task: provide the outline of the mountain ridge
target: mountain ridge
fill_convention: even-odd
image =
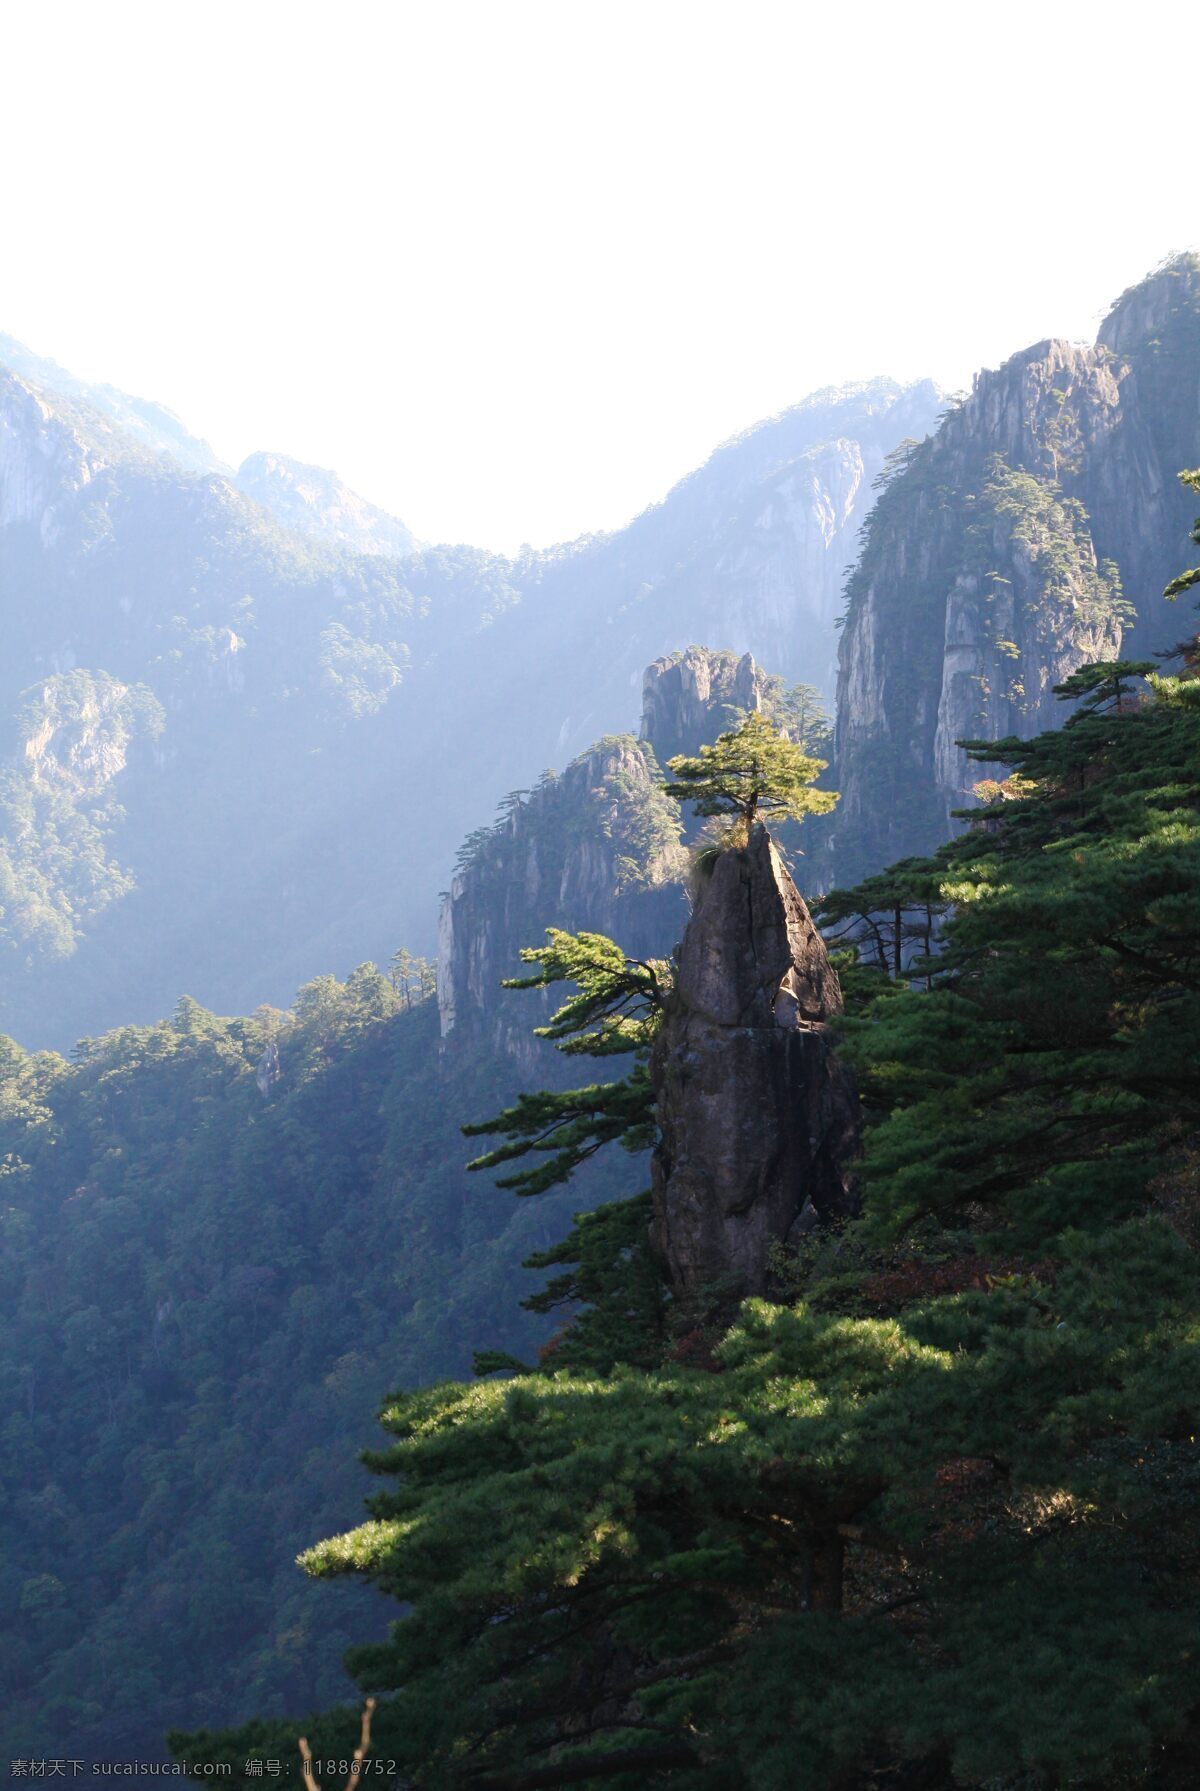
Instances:
[[[150,689],[167,717],[153,761],[132,763],[116,782],[106,850],[122,868],[123,892],[76,942],[70,961],[35,961],[21,927],[21,893],[1,920],[11,971],[0,1025],[33,1043],[60,1043],[169,1008],[182,985],[220,1012],[283,998],[312,970],[432,946],[436,895],[458,843],[534,765],[567,765],[605,725],[635,725],[644,665],[717,628],[719,642],[810,682],[829,681],[837,595],[875,474],[897,439],[932,419],[933,389],[878,383],[798,408],[725,448],[625,531],[516,561],[459,546],[418,548],[403,559],[366,556],[288,530],[223,477],[174,469],[80,399],[52,400],[8,373],[0,383],[0,499],[11,653],[0,682],[0,704],[77,669]],[[415,860],[400,830],[383,822],[415,775],[423,783],[423,853]]]
[[[1091,347],[1048,338],[977,375],[972,391],[895,473],[866,525],[861,556],[850,580],[839,656],[836,779],[844,795],[833,833],[838,880],[853,881],[889,860],[927,850],[953,826],[953,810],[969,804],[975,776],[955,742],[1053,727],[1065,717],[1052,688],[1084,661],[1113,657],[1146,659],[1174,644],[1180,622],[1160,597],[1190,523],[1192,506],[1176,475],[1200,459],[1200,256],[1182,256],[1163,265],[1116,301]]]

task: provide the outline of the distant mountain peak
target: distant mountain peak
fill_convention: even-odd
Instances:
[[[362,553],[397,558],[413,553],[419,543],[403,522],[372,504],[347,487],[334,472],[281,454],[259,451],[246,458],[233,478],[238,489],[270,511],[284,526],[315,538]]]
[[[1170,255],[1141,281],[1126,289],[1114,303],[1101,325],[1097,339],[1097,345],[1122,355],[1164,329],[1181,306],[1193,308],[1200,289],[1200,254],[1187,252]]]
[[[0,361],[23,380],[54,394],[83,402],[115,424],[143,448],[155,453],[166,453],[192,472],[226,474],[231,470],[218,458],[208,443],[190,432],[174,412],[156,401],[140,398],[107,384],[92,384],[77,377],[53,360],[38,355],[12,337],[0,331]]]
[[[87,383],[48,357],[38,355],[11,336],[0,331],[0,369],[6,368],[36,395],[47,394],[57,414],[93,447],[102,444],[107,456],[126,457],[135,448],[151,454],[167,454],[187,471],[226,478],[283,526],[308,537],[365,554],[399,558],[414,552],[419,544],[403,522],[351,491],[334,472],[280,454],[257,452],[246,459],[236,473],[167,406],[126,393],[113,385]]]

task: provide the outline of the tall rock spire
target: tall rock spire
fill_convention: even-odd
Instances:
[[[758,825],[745,848],[722,852],[696,905],[681,947],[679,974],[652,1060],[662,1141],[653,1164],[655,1235],[674,1287],[684,1294],[712,1285],[729,1297],[763,1292],[767,1284],[771,1245],[793,1238],[817,1220],[854,1211],[848,1168],[858,1143],[858,1103],[851,1075],[833,1053],[826,1023],[843,1008],[839,983],[807,908],[765,828]]]

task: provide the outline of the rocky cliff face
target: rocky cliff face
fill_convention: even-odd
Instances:
[[[233,481],[239,489],[272,513],[285,527],[358,553],[402,557],[412,552],[417,544],[410,530],[399,520],[351,491],[332,471],[299,462],[287,456],[260,452],[244,460]]]
[[[19,744],[16,763],[32,784],[56,789],[73,801],[99,796],[126,768],[132,745],[137,738],[153,740],[161,733],[164,719],[159,705],[145,686],[130,687],[102,673],[93,675],[78,670],[55,676],[30,691],[19,719]]]
[[[839,654],[836,786],[843,792],[833,834],[838,878],[845,882],[911,851],[927,850],[951,829],[950,810],[970,804],[970,784],[982,774],[954,745],[958,738],[1034,732],[1063,719],[1050,687],[1083,662],[1117,655],[1144,657],[1178,637],[1180,618],[1158,595],[1183,553],[1190,508],[1175,473],[1200,458],[1200,259],[1185,256],[1124,296],[1107,319],[1094,348],[1050,340],[979,376],[970,397],[946,417],[934,438],[915,448],[880,497],[849,585],[848,613]]]
[[[0,955],[9,985],[31,962],[67,959],[82,934],[113,903],[130,891],[130,870],[110,854],[110,842],[122,814],[114,793],[132,761],[152,762],[163,721],[162,710],[147,687],[127,685],[105,674],[75,670],[50,677],[28,692],[16,715],[12,750],[0,759]]]
[[[571,763],[560,778],[547,773],[535,791],[513,793],[495,826],[470,836],[439,915],[438,989],[443,1037],[490,1037],[511,1055],[528,1056],[533,1015],[529,996],[515,1002],[501,991],[502,979],[521,974],[520,949],[541,943],[547,926],[602,932],[638,956],[665,956],[679,937],[687,914],[683,885],[688,861],[680,843],[680,810],[660,791],[661,767],[673,752],[693,751],[727,725],[730,705],[758,709],[767,679],[750,655],[741,657],[696,646],[658,660],[644,673],[641,737],[607,736]]]
[[[882,379],[821,392],[720,447],[705,464],[620,532],[537,555],[518,570],[525,600],[519,627],[527,642],[561,670],[556,684],[561,745],[576,751],[594,729],[597,716],[617,714],[649,662],[698,641],[715,642],[740,657],[747,652],[789,682],[810,681],[833,695],[838,615],[846,572],[855,555],[859,530],[873,500],[872,486],[889,454],[906,438],[922,439],[933,428],[944,399],[931,381],[905,387]]]
[[[0,333],[0,362],[17,375],[48,392],[79,401],[117,427],[124,436],[154,454],[168,453],[179,465],[199,473],[227,473],[231,470],[222,463],[207,443],[190,432],[176,414],[162,404],[131,395],[109,384],[94,384],[80,379],[50,359],[38,355],[10,336]]]
[[[839,982],[801,896],[765,829],[759,825],[746,849],[723,852],[697,902],[680,950],[677,980],[652,1057],[662,1141],[652,1164],[656,1242],[677,1291],[686,1295],[717,1285],[722,1296],[737,1297],[766,1290],[771,1244],[785,1243],[820,1219],[848,1213],[854,1207],[849,1168],[857,1143],[857,1102],[852,1079],[831,1049],[825,1023],[842,1010]]]
[[[539,1020],[529,997],[507,998],[501,987],[503,979],[523,974],[520,949],[541,944],[548,926],[613,935],[633,955],[663,955],[679,934],[685,911],[682,882],[687,860],[679,843],[678,812],[658,788],[658,769],[650,745],[627,735],[607,737],[569,765],[561,777],[547,776],[533,792],[513,793],[496,825],[471,837],[440,910],[437,983],[442,1036],[461,1042],[483,1037],[524,1063],[536,1052],[530,1029]]]
[[[733,710],[758,711],[762,706],[768,679],[750,654],[736,655],[693,646],[684,651],[657,659],[644,673],[641,738],[652,743],[661,765],[677,754],[692,755],[733,722]]]
[[[437,890],[473,815],[540,765],[570,765],[604,727],[635,727],[644,666],[707,636],[735,653],[774,652],[773,672],[827,684],[838,589],[878,466],[901,437],[926,433],[939,401],[933,388],[880,381],[820,394],[730,443],[625,530],[512,560],[464,547],[421,548],[398,559],[396,528],[317,472],[277,461],[253,502],[165,412],[152,416],[33,357],[29,379],[0,374],[0,591],[7,649],[0,661],[0,734],[27,690],[74,667],[152,689],[168,720],[153,772],[130,765],[113,784],[123,814],[113,846],[130,873],[99,937],[88,925],[74,937],[72,964],[5,986],[0,1024],[30,1043],[66,1045],[79,1034],[169,1009],[184,985],[219,1011],[282,1000],[314,971],[431,947]],[[410,797],[419,781],[422,851],[395,813]],[[74,845],[49,843],[69,880]]]
[[[0,365],[0,530],[18,526],[32,527],[43,544],[50,545],[57,532],[59,515],[107,462],[102,420],[83,417],[73,406],[54,408],[35,387]]]

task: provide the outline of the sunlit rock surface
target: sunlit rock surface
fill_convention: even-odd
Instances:
[[[852,1077],[833,1051],[826,1024],[843,1007],[838,979],[806,907],[765,828],[755,827],[747,848],[724,851],[699,897],[681,947],[678,979],[652,1059],[662,1140],[653,1165],[655,1235],[676,1290],[688,1294],[711,1288],[728,1297],[763,1292],[768,1283],[771,1245],[792,1240],[812,1224],[854,1210],[850,1168],[857,1144],[858,1104]]]

